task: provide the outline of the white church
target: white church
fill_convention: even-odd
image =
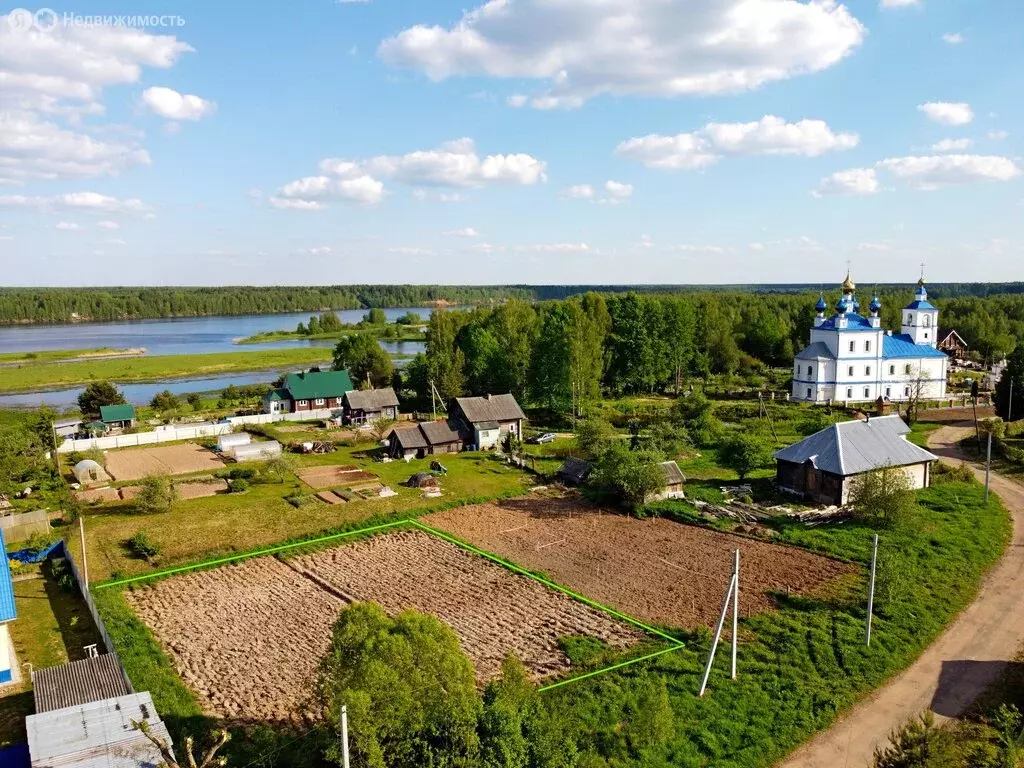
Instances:
[[[877,296],[870,302],[868,317],[860,315],[860,305],[855,296],[856,287],[849,273],[842,285],[842,295],[831,317],[826,317],[827,305],[823,296],[819,299],[809,345],[795,356],[792,397],[799,401],[840,403],[875,401],[880,397],[886,401],[907,401],[913,399],[943,399],[946,392],[948,357],[936,347],[938,328],[938,309],[929,302],[923,277],[919,282],[913,301],[903,309],[901,332],[897,334],[882,328],[880,314],[882,307]]]

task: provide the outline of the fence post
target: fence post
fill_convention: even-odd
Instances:
[[[873,551],[871,569],[867,615],[866,634],[866,645],[870,647],[872,624],[874,595],[875,591],[877,562],[878,546],[879,537],[876,533],[873,538]]]

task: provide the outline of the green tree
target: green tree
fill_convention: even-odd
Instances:
[[[688,396],[679,398],[674,402],[670,413],[673,420],[683,425],[694,444],[705,448],[717,445],[722,433],[722,424],[714,414],[714,407],[710,400],[704,395],[699,392]]]
[[[319,325],[322,333],[335,333],[342,330],[343,326],[337,315],[332,311],[325,311],[319,317]]]
[[[99,417],[101,406],[125,404],[126,401],[122,392],[113,384],[107,381],[97,381],[89,384],[78,398],[79,409],[85,417],[94,419]]]
[[[143,514],[165,513],[170,512],[177,498],[177,490],[169,476],[162,474],[153,474],[143,478],[140,484],[140,490],[134,501],[136,511]]]
[[[763,436],[756,433],[744,432],[736,432],[731,434],[722,441],[719,453],[719,459],[722,464],[736,472],[742,482],[753,471],[767,467],[772,462],[773,452]]]
[[[334,370],[348,370],[355,386],[364,386],[368,379],[373,388],[389,386],[394,368],[390,357],[374,338],[366,334],[354,334],[342,338],[334,349]]]
[[[606,420],[596,416],[590,416],[577,422],[575,429],[576,436],[575,440],[578,451],[584,456],[592,460],[600,456],[619,439],[614,427]]]
[[[414,312],[409,311],[398,317],[395,321],[396,324],[403,325],[418,325],[422,324],[422,319],[420,315]]]
[[[594,481],[616,496],[627,509],[638,510],[650,496],[663,490],[665,486],[664,474],[658,464],[661,457],[654,453],[646,451],[631,451],[623,443],[613,443],[601,455],[595,464]]]
[[[0,487],[13,490],[27,482],[31,482],[40,477],[49,468],[43,454],[52,438],[44,439],[42,435],[31,427],[23,417],[4,422],[0,431]]]
[[[469,768],[478,765],[479,745],[476,727],[481,708],[471,663],[461,650],[455,633],[437,618],[406,610],[392,619],[376,603],[357,603],[342,610],[333,628],[330,646],[318,669],[315,691],[330,732],[338,733],[341,706],[346,704],[352,721],[360,726],[351,731],[351,749],[354,765],[370,768]],[[339,747],[333,742],[324,757],[340,765]]]
[[[433,384],[444,403],[463,394],[466,384],[464,371],[465,353],[456,343],[461,331],[470,318],[467,312],[450,311],[439,308],[432,315],[428,326],[426,360],[427,366],[426,389],[423,393],[426,400],[430,400],[429,384]]]
[[[537,689],[530,681],[526,668],[516,657],[510,655],[503,661],[499,678],[488,684],[483,695],[483,710],[480,722],[480,765],[484,768],[529,768],[531,764],[530,725],[536,715],[537,699]]]
[[[363,322],[369,325],[377,326],[387,324],[387,317],[382,309],[374,307],[370,309],[363,317]]]
[[[151,407],[159,411],[172,411],[180,408],[180,401],[178,397],[167,389],[156,394],[152,399],[150,403]]]
[[[195,392],[186,394],[186,401],[191,408],[195,411],[201,410],[202,406],[202,400],[200,394]]]
[[[849,504],[857,518],[870,522],[876,522],[890,528],[899,526],[911,519],[917,509],[915,497],[910,478],[905,470],[899,467],[885,467],[885,468],[857,476],[852,482]]]
[[[315,316],[311,316],[308,322],[307,331],[308,335],[318,335],[321,331],[319,317],[314,315]]]
[[[994,397],[996,412],[1003,420],[1008,420],[1012,417],[1014,421],[1024,419],[1024,345],[1021,345],[1008,360],[1008,364],[996,386]],[[1010,405],[1010,397],[1011,381],[1013,384],[1012,409]]]
[[[935,724],[934,717],[930,711],[926,711],[920,718],[911,721],[899,731],[891,734],[889,747],[876,749],[874,759],[874,768],[940,768],[931,759],[940,735],[939,730]]]
[[[300,321],[297,325],[296,329],[296,333],[302,335],[308,335],[309,333],[308,329],[304,323]]]

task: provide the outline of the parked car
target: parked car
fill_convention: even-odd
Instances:
[[[548,432],[535,437],[530,441],[533,443],[538,445],[543,444],[550,443],[555,441],[557,436],[553,433]]]

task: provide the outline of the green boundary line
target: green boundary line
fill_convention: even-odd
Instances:
[[[150,580],[172,575],[226,564],[255,557],[274,554],[291,549],[332,541],[400,526],[412,526],[493,562],[513,572],[531,579],[602,612],[626,622],[671,643],[670,647],[639,657],[540,687],[538,692],[545,692],[654,658],[686,647],[684,643],[666,633],[645,624],[627,615],[593,600],[495,555],[414,519],[404,519],[352,531],[315,538],[310,540],[286,544],[255,551],[206,561],[199,563],[95,585],[94,589],[102,589]]]
[[[258,556],[272,554],[291,549],[344,538],[385,529],[402,525],[407,525],[413,521],[404,519],[366,528],[273,547],[252,552],[229,556],[157,572],[99,584],[93,585],[92,589],[101,589],[149,580],[171,575],[229,563]]]

